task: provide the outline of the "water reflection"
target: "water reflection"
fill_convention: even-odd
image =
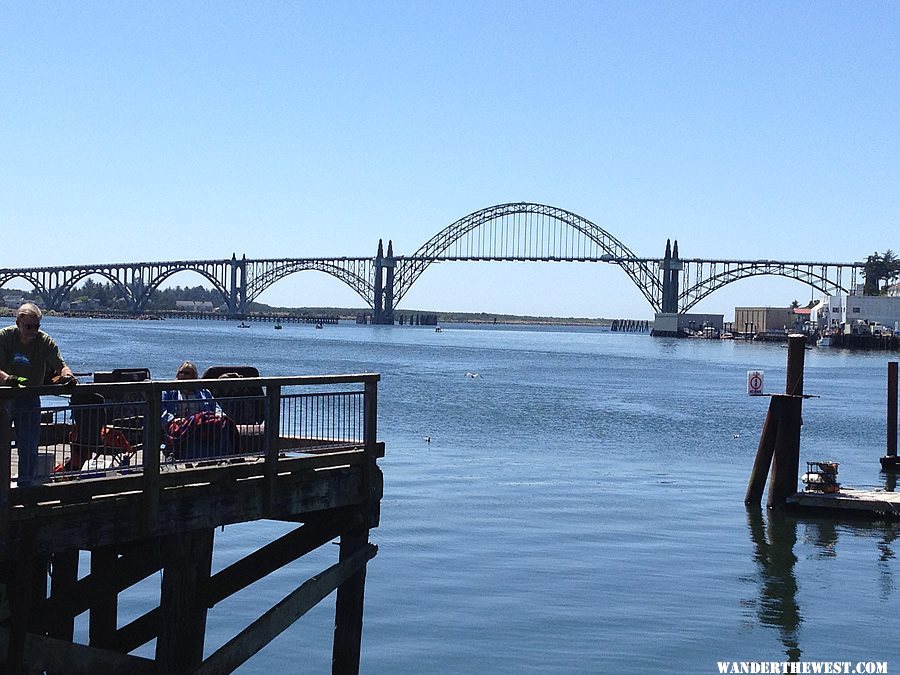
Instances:
[[[891,527],[886,529],[882,538],[877,544],[880,553],[878,562],[881,596],[882,600],[887,600],[894,590],[893,577],[890,563],[895,557],[892,546],[900,534],[897,527]]]
[[[766,524],[761,507],[747,507],[748,526],[754,550],[754,560],[759,568],[760,588],[760,600],[758,608],[759,621],[764,625],[778,628],[788,661],[798,661],[801,655],[798,632],[802,619],[797,600],[797,582],[793,571],[797,560],[793,550],[797,540],[797,521],[791,517],[778,511],[769,512]]]
[[[838,534],[835,520],[829,519],[825,520],[808,521],[806,531],[809,539],[816,547],[815,553],[817,558],[835,558],[837,554],[837,546]]]
[[[778,510],[768,510],[764,513],[762,508],[747,506],[748,528],[753,549],[753,558],[758,568],[759,600],[755,604],[760,624],[778,629],[785,656],[791,661],[798,661],[801,655],[799,630],[804,620],[797,599],[798,585],[795,568],[797,561],[798,528],[801,523],[804,527],[803,543],[813,543],[815,557],[824,560],[837,558],[839,533],[844,539],[858,535],[858,541],[875,542],[877,553],[874,558],[879,570],[881,600],[888,600],[894,590],[892,563],[896,556],[894,550],[895,543],[900,536],[900,522],[841,521],[830,518],[815,518],[801,517]],[[878,539],[872,536],[874,530],[882,534]]]

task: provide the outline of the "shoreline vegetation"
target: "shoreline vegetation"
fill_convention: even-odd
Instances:
[[[178,317],[223,320],[224,300],[221,294],[204,286],[186,287],[177,286],[153,291],[141,315],[128,313],[126,302],[110,282],[97,283],[89,278],[80,286],[68,292],[63,311],[44,310],[47,315],[86,318],[149,319],[174,318]],[[395,309],[395,323],[402,325],[429,325],[457,323],[490,324],[510,324],[611,327],[614,322],[648,322],[652,325],[652,320],[629,317],[595,318],[524,315],[484,312],[464,312],[406,309]],[[320,307],[278,307],[251,301],[244,316],[227,317],[239,320],[256,318],[292,320],[310,318],[336,318],[343,321],[356,321],[366,314],[371,321],[372,308]],[[0,290],[1,307],[0,316],[14,316],[18,302],[29,301],[42,306],[40,295],[34,291],[9,288]],[[189,301],[195,305],[195,309],[188,310],[178,306],[180,301]]]
[[[398,318],[402,315],[407,321],[420,315],[436,316],[438,324],[464,323],[479,324],[510,324],[566,326],[591,326],[608,327],[617,319],[604,318],[536,316],[481,312],[443,312],[428,310],[397,310]],[[255,315],[270,317],[313,317],[334,316],[343,321],[356,321],[358,315],[372,312],[367,308],[305,307],[301,308],[271,307],[254,303],[247,317]],[[93,310],[58,312],[50,310],[44,313],[48,316],[73,318],[118,319],[127,318],[139,320],[144,319],[178,318],[196,318],[199,312],[180,312],[172,310],[166,310],[158,312],[151,311],[138,315],[131,315],[125,312],[110,310]],[[15,308],[0,308],[0,316],[15,317]],[[212,317],[217,312],[208,312]]]

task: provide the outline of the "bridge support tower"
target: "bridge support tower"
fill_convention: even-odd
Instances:
[[[394,280],[396,263],[393,252],[392,241],[389,239],[387,255],[383,255],[383,241],[379,240],[378,249],[375,261],[374,306],[373,324],[394,325]]]
[[[674,243],[674,247],[671,246],[670,240],[667,240],[662,269],[662,313],[679,313],[678,301],[680,274],[683,269],[683,263],[679,260],[677,239]]]
[[[247,263],[246,254],[243,255],[241,260],[237,260],[233,252],[231,263],[230,296],[228,300],[229,314],[233,316],[241,316],[247,314]]]

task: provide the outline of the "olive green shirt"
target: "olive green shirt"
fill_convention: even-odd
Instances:
[[[19,329],[15,325],[0,329],[0,370],[9,374],[28,378],[27,386],[35,386],[43,384],[46,372],[58,373],[66,365],[54,340],[46,333],[39,330],[33,340],[27,345],[22,343],[19,338]]]

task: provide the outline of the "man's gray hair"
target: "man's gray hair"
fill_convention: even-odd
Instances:
[[[42,313],[40,309],[36,304],[32,303],[23,303],[18,309],[16,315],[17,318],[23,315],[32,315],[40,320],[42,317]]]

